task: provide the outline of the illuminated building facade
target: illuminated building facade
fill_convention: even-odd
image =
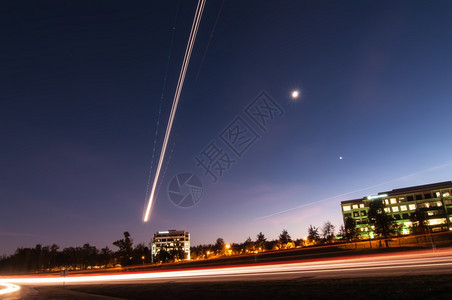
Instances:
[[[176,251],[181,251],[185,252],[187,260],[190,260],[190,233],[182,230],[169,230],[167,231],[160,231],[155,233],[152,241],[151,256],[152,258],[159,253],[161,249],[165,249],[167,252]]]
[[[344,223],[346,218],[350,217],[355,220],[360,233],[363,238],[373,238],[373,229],[368,222],[368,213],[369,203],[377,199],[382,200],[385,212],[393,217],[396,223],[400,226],[402,235],[410,232],[412,224],[410,217],[417,209],[425,214],[428,226],[433,231],[452,230],[452,181],[442,182],[411,187],[396,189],[386,192],[378,193],[377,195],[369,196],[358,199],[342,201],[341,207]]]

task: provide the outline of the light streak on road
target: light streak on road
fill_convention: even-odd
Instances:
[[[18,291],[20,288],[20,286],[10,283],[4,283],[0,282],[0,295],[2,295]]]
[[[349,258],[318,259],[311,261],[299,261],[231,266],[171,270],[134,273],[79,275],[65,277],[47,276],[32,276],[0,277],[0,282],[30,285],[52,285],[66,283],[83,284],[133,282],[145,281],[149,282],[161,280],[221,280],[240,277],[248,279],[279,278],[283,276],[329,275],[342,276],[345,271],[376,275],[381,274],[386,270],[407,272],[431,270],[452,273],[452,249],[433,251],[423,251],[384,255],[372,255]]]
[[[190,59],[193,47],[196,37],[201,19],[203,11],[205,6],[206,0],[199,0],[198,3],[190,34],[181,69],[171,110],[165,134],[160,156],[155,175],[151,191],[149,198],[148,203],[144,216],[144,222],[150,221],[149,219],[155,196],[156,188],[164,158],[172,127],[173,122],[175,117],[176,110],[179,102],[181,92],[184,82],[186,73]]]

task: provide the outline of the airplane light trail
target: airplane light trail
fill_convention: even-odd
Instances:
[[[154,200],[156,188],[168,143],[176,111],[179,101],[181,92],[184,82],[186,73],[190,59],[192,51],[205,5],[206,0],[199,0],[196,10],[190,34],[181,69],[171,110],[165,134],[160,156],[154,179],[146,210],[144,216],[144,222],[147,222],[149,219]]]

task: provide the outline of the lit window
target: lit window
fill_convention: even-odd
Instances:
[[[357,209],[359,207],[357,206],[359,205],[356,204],[352,205],[353,210],[354,209]]]
[[[401,211],[406,211],[407,210],[407,206],[405,205],[401,205],[400,208]]]
[[[404,197],[400,197],[399,200],[399,202],[404,202],[405,200],[405,198]]]
[[[441,195],[441,193],[440,192],[436,192],[436,197],[440,197]]]
[[[396,198],[391,198],[390,201],[391,204],[395,204],[396,202]]]
[[[441,218],[439,219],[434,219],[428,220],[428,225],[433,225],[444,224],[446,223],[446,219],[445,218]]]
[[[351,207],[349,206],[343,206],[343,211],[347,211],[351,210]]]
[[[443,206],[442,205],[441,201],[439,201],[435,204],[439,207]]]
[[[416,209],[416,205],[414,204],[409,204],[409,210],[415,210]]]
[[[390,208],[389,207],[385,207],[384,210],[386,213],[390,213]]]
[[[384,202],[387,206],[389,204],[389,200],[387,199],[385,199]]]
[[[364,204],[362,203],[360,204],[359,205],[360,208],[364,208]]]
[[[443,197],[449,197],[450,195],[450,193],[448,192],[444,193],[443,192]]]
[[[399,207],[395,206],[393,207],[392,208],[393,213],[394,212],[398,212],[399,211]]]
[[[412,226],[412,222],[404,222],[404,226],[407,227],[411,227]]]

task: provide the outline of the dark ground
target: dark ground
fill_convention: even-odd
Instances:
[[[290,298],[301,299],[342,299],[346,298],[353,299],[452,299],[452,275],[434,275],[431,276],[379,277],[339,279],[312,279],[304,277],[292,280],[277,281],[211,282],[195,282],[191,283],[183,282],[174,282],[143,284],[92,285],[57,287],[36,287],[38,294],[32,299],[113,299],[109,297],[124,299],[286,299]]]

